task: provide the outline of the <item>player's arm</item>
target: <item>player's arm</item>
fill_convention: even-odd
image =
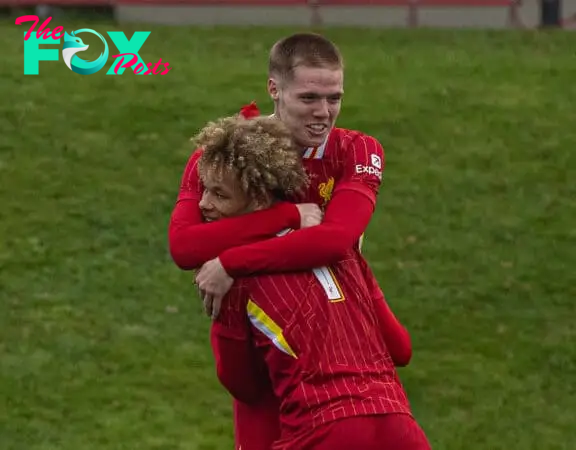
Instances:
[[[272,389],[265,389],[265,393],[259,401],[255,403],[248,403],[237,401],[233,402],[234,409],[235,449],[263,450],[270,450],[274,442],[280,438],[280,420],[279,415],[280,403],[279,399],[275,396]]]
[[[240,246],[270,238],[280,231],[286,228],[300,228],[300,214],[296,205],[286,202],[278,203],[269,209],[231,218],[222,219],[214,222],[204,223],[199,207],[203,189],[197,170],[197,166],[201,151],[196,151],[189,160],[183,175],[177,202],[171,216],[169,227],[169,246],[171,255],[177,266],[184,270],[191,270],[199,267],[207,261],[214,258],[227,249],[236,246]]]
[[[259,401],[264,393],[269,389],[269,384],[265,382],[268,378],[262,361],[257,358],[256,350],[251,341],[251,333],[246,310],[247,300],[242,291],[235,288],[229,294],[230,298],[226,302],[217,319],[213,322],[211,330],[211,343],[216,364],[217,375],[221,383],[233,397],[242,402],[251,404]]]
[[[374,307],[379,323],[381,332],[389,353],[395,365],[401,367],[407,366],[411,360],[412,354],[412,348],[410,335],[406,328],[401,324],[392,311],[386,301],[383,293],[377,281],[365,260],[361,259],[359,262],[362,268],[364,274],[364,278],[374,303]]]
[[[242,402],[250,404],[259,401],[264,391],[261,384],[258,380],[262,380],[262,373],[258,368],[255,356],[255,349],[252,347],[249,339],[239,339],[236,337],[232,337],[222,330],[220,325],[214,321],[211,332],[211,341],[215,359],[217,375],[220,382],[234,398]]]
[[[388,350],[393,361],[396,366],[403,367],[408,365],[412,356],[412,348],[410,335],[407,330],[398,320],[387,303],[380,289],[378,289],[379,296],[373,296],[375,310],[377,314],[382,334]]]
[[[368,136],[359,136],[342,151],[345,162],[344,175],[336,184],[333,197],[328,204],[323,221],[320,225],[295,231],[285,236],[229,249],[220,254],[220,262],[227,273],[232,277],[249,275],[255,273],[303,270],[334,263],[341,259],[358,240],[367,227],[374,211],[381,180],[383,165],[383,149],[377,140]]]

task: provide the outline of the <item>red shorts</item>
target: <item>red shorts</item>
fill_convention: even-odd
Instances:
[[[423,431],[417,423],[411,416],[404,414],[388,414],[384,415],[351,417],[332,422],[317,428],[314,433],[280,448],[287,450],[356,450],[431,450],[431,447]]]

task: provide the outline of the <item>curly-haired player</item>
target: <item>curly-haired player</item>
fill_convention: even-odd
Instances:
[[[198,165],[199,171],[203,176],[205,192],[200,205],[206,220],[214,220],[207,208],[214,202],[220,200],[224,203],[216,213],[220,218],[239,215],[237,210],[229,211],[225,200],[231,199],[231,194],[216,191],[206,184],[206,174],[211,174],[210,180],[227,181],[226,186],[245,192],[249,204],[236,206],[247,212],[262,209],[254,206],[263,205],[269,207],[270,193],[275,194],[276,200],[282,201],[302,193],[308,184],[308,177],[302,165],[300,151],[292,139],[290,132],[280,121],[272,117],[260,117],[250,120],[234,116],[209,123],[194,140],[195,144],[203,149]],[[228,179],[220,180],[223,176]]]
[[[347,255],[334,264],[307,271],[249,277],[237,279],[212,327],[212,343],[219,379],[232,395],[247,408],[277,399],[279,414],[269,414],[251,424],[252,434],[268,436],[268,445],[262,448],[305,450],[310,449],[351,449],[429,450],[429,446],[423,432],[412,417],[407,399],[394,367],[408,350],[399,347],[398,343],[405,342],[404,331],[384,302],[373,298],[365,279],[358,255],[351,247]],[[309,182],[298,151],[285,126],[275,118],[260,117],[249,120],[232,117],[210,123],[198,135],[195,143],[203,148],[198,164],[199,174],[205,188],[199,205],[206,220],[215,221],[269,208],[275,203],[302,191]]]

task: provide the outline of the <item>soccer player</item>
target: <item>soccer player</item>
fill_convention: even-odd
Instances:
[[[429,446],[423,432],[412,417],[407,398],[395,371],[392,354],[395,350],[393,334],[402,335],[402,329],[388,308],[381,314],[383,301],[374,302],[371,290],[365,282],[359,254],[352,249],[337,263],[307,271],[239,278],[228,295],[221,311],[212,328],[212,341],[219,379],[235,398],[249,404],[268,394],[270,385],[280,402],[280,427],[272,425],[270,437],[276,441],[265,448],[302,450],[313,449],[350,449],[429,450]],[[199,205],[206,220],[213,221],[268,208],[275,202],[290,197],[306,185],[307,177],[288,131],[274,118],[259,117],[248,121],[236,118],[227,118],[211,124],[202,130],[196,142],[204,149],[199,161],[200,178],[206,188]]]
[[[305,33],[290,36],[277,42],[270,51],[268,89],[274,104],[274,115],[284,123],[301,152],[303,164],[311,180],[304,193],[276,203],[270,208],[216,221],[204,222],[199,206],[204,187],[198,175],[198,161],[202,154],[201,150],[194,152],[188,162],[183,175],[178,199],[170,220],[169,241],[171,254],[176,264],[185,271],[200,268],[196,278],[208,310],[217,315],[218,304],[231,287],[235,278],[254,274],[306,270],[332,264],[343,258],[359,243],[374,210],[384,167],[383,150],[377,139],[359,132],[335,127],[343,94],[343,62],[339,51],[333,43],[319,35]],[[244,425],[256,421],[263,422],[275,409],[272,398],[269,403],[263,402],[261,408],[251,409],[235,401],[236,438],[239,443]],[[299,229],[307,216],[301,213],[310,201],[322,207],[324,216],[321,225]],[[359,257],[358,261],[373,298],[383,300],[382,292],[363,258]],[[295,229],[292,233],[271,240],[279,231],[286,228]]]
[[[304,33],[290,36],[276,43],[270,51],[268,90],[274,103],[274,115],[284,122],[301,149],[305,168],[311,176],[311,183],[303,195],[291,200],[303,203],[313,202],[324,208],[324,220],[320,226],[298,230],[280,239],[266,239],[282,228],[299,228],[299,209],[293,204],[282,202],[269,210],[227,220],[223,223],[204,223],[197,206],[203,190],[197,174],[197,162],[200,154],[196,152],[191,156],[184,173],[177,202],[170,221],[169,232],[170,251],[174,261],[182,269],[189,270],[201,267],[197,275],[198,286],[204,293],[208,306],[220,300],[234,282],[232,278],[257,273],[302,270],[334,262],[359,241],[369,222],[375,207],[384,167],[383,148],[375,138],[359,132],[335,127],[343,95],[343,62],[341,54],[333,43],[319,35]],[[366,272],[373,278],[367,267]]]

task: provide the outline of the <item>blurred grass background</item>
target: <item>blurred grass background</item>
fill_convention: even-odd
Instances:
[[[209,324],[192,287],[192,274],[179,271],[168,257],[167,225],[190,148],[187,140],[208,120],[235,113],[244,104],[256,99],[264,112],[272,110],[265,91],[267,50],[275,40],[295,29],[148,27],[83,21],[61,23],[67,31],[87,27],[100,31],[153,31],[139,53],[146,62],[168,61],[173,69],[167,76],[105,76],[105,70],[90,76],[76,75],[60,62],[41,62],[39,76],[23,76],[23,28],[7,21],[0,23],[0,41],[5,55],[0,71],[0,446],[4,450],[232,449],[231,403],[216,379],[208,339]],[[436,450],[573,449],[576,436],[575,266],[576,208],[575,54],[572,34],[504,31],[376,30],[329,29],[322,31],[340,46],[346,59],[345,99],[339,125],[362,130],[379,138],[385,148],[387,162],[378,209],[369,227],[364,250],[392,306],[412,334],[415,356],[410,366],[400,371],[416,415]],[[95,59],[101,51],[95,36],[83,35],[84,42],[94,44],[82,57]]]

